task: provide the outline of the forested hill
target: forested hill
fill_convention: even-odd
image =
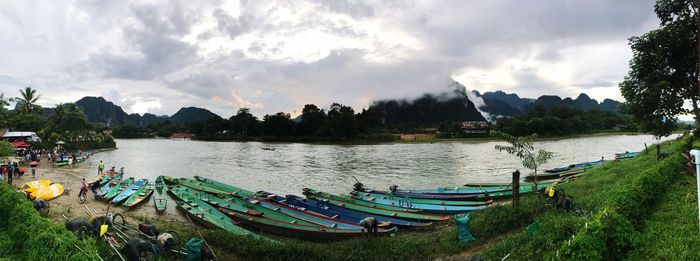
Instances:
[[[586,111],[593,109],[597,109],[602,111],[613,112],[617,113],[620,102],[615,101],[610,99],[606,99],[599,103],[597,100],[590,98],[587,94],[581,93],[575,100],[569,97],[562,99],[561,97],[553,95],[543,95],[536,99],[522,98],[515,94],[508,94],[502,91],[488,92],[481,94],[477,91],[473,91],[476,96],[482,98],[484,102],[484,106],[479,108],[492,115],[509,116],[523,115],[538,105],[548,110],[565,106],[575,109]]]
[[[455,91],[455,92],[436,94],[425,94],[418,98],[411,100],[382,100],[374,102],[367,111],[372,115],[385,127],[437,127],[443,124],[452,124],[463,121],[485,121],[484,117],[479,113],[474,104],[462,93]]]
[[[102,97],[85,97],[74,103],[84,111],[89,122],[100,123],[110,126],[129,125],[144,126],[169,120],[181,125],[194,122],[205,121],[212,117],[217,117],[219,116],[206,109],[193,107],[182,108],[176,113],[170,117],[166,116],[157,116],[153,114],[147,113],[143,115],[135,114],[128,114],[119,106],[111,102],[106,100]]]

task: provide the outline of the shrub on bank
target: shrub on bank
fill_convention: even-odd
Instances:
[[[40,216],[29,200],[5,183],[0,183],[0,256],[16,260],[89,260],[96,259],[97,253],[94,242],[89,240],[82,241],[78,239],[61,225],[52,223],[47,219]]]
[[[638,174],[631,183],[625,184],[619,187],[610,194],[609,200],[605,203],[606,207],[600,212],[594,215],[587,225],[580,229],[571,240],[564,242],[559,249],[563,257],[580,260],[593,260],[610,259],[617,260],[625,258],[627,254],[636,244],[638,237],[637,227],[641,226],[650,210],[654,207],[659,196],[664,194],[668,184],[672,183],[683,169],[683,159],[679,153],[675,154],[665,159],[655,166]],[[685,145],[685,141],[680,143]]]

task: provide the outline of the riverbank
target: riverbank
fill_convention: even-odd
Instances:
[[[660,259],[675,259],[670,257],[692,257],[697,251],[697,245],[689,245],[676,235],[693,236],[688,230],[698,231],[695,222],[685,224],[694,219],[697,210],[692,204],[695,197],[692,183],[681,186],[673,180],[682,180],[677,167],[681,165],[678,154],[683,145],[681,141],[669,141],[662,144],[662,151],[671,153],[671,157],[661,162],[656,162],[654,153],[645,152],[633,160],[609,162],[594,168],[575,181],[561,186],[574,200],[576,208],[582,211],[582,215],[552,209],[550,200],[536,195],[526,195],[521,198],[521,205],[515,208],[508,204],[493,206],[483,210],[471,212],[471,232],[478,239],[467,246],[457,241],[457,230],[452,220],[438,224],[427,230],[401,230],[396,236],[371,240],[357,239],[338,242],[310,242],[264,234],[285,244],[281,245],[238,236],[222,231],[202,229],[204,236],[222,260],[376,260],[380,259],[421,260],[437,259],[448,260],[464,260],[474,256],[483,257],[487,260],[499,260],[510,253],[509,259],[520,260],[555,258],[558,251],[564,258],[585,259],[610,256],[609,249],[564,248],[564,244],[574,235],[578,238],[591,238],[585,224],[598,224],[595,229],[615,235],[605,219],[600,218],[606,215],[617,217],[613,223],[615,228],[626,222],[632,223],[632,232],[625,230],[635,238],[621,237],[627,242],[640,242],[640,239],[663,238],[665,243],[673,246],[673,253],[660,250],[665,246],[650,242],[645,246],[625,245],[624,253],[613,257],[643,256],[652,254]],[[41,163],[36,179],[50,178],[55,182],[64,184],[70,193],[51,201],[51,218],[59,227],[64,221],[62,215],[69,217],[88,217],[82,205],[78,203],[77,196],[81,178],[97,174],[88,164],[78,165],[72,169],[50,168],[45,161]],[[131,224],[145,223],[158,225],[161,230],[176,229],[183,242],[197,235],[181,211],[175,210],[171,200],[168,211],[162,215],[157,214],[149,202],[133,210],[127,210],[121,207],[113,207],[109,210],[125,215]],[[95,212],[104,213],[108,204],[89,198],[86,205]],[[528,236],[524,229],[536,220],[543,228],[532,236]],[[139,171],[126,166],[127,176],[138,176]],[[609,202],[643,202],[638,205],[623,205]],[[683,209],[670,216],[664,214],[668,209]],[[30,180],[31,175],[26,175],[14,185]],[[596,239],[591,242],[606,242],[610,238]],[[103,255],[109,252],[107,248],[99,248]],[[674,226],[672,222],[686,222],[681,226]],[[110,154],[102,156],[96,154],[94,159],[99,160]],[[650,213],[629,212],[636,209]],[[639,220],[629,221],[633,217],[640,216]],[[667,188],[665,182],[669,180],[671,187]],[[680,194],[667,194],[670,190]],[[173,259],[179,256],[168,256]]]

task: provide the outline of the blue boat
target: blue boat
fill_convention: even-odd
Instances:
[[[148,184],[148,179],[143,178],[137,181],[123,191],[112,199],[111,202],[112,204],[116,204],[120,203],[128,198],[132,195],[142,187]]]
[[[311,199],[302,198],[294,195],[288,195],[285,197],[264,192],[258,192],[260,195],[278,203],[299,209],[311,211],[331,218],[343,220],[354,223],[358,223],[363,219],[367,217],[374,217],[380,225],[382,224],[387,227],[417,228],[429,226],[433,224],[429,222],[417,222],[382,216],[376,215],[344,208]]]
[[[442,187],[435,189],[414,190],[402,189],[396,189],[394,193],[395,196],[408,197],[410,198],[412,196],[407,196],[407,194],[421,194],[444,195],[471,195],[473,196],[488,193],[493,193],[509,191],[512,189],[508,188],[493,187],[477,188],[451,187]]]
[[[352,197],[356,199],[361,200],[368,202],[379,204],[401,207],[420,210],[427,213],[434,213],[447,214],[462,213],[485,208],[487,206],[457,206],[439,205],[427,204],[413,203],[409,200],[394,200],[371,197],[364,196],[353,194]]]
[[[363,229],[358,223],[351,223],[348,221],[330,218],[320,215],[314,215],[314,214],[281,204],[276,203],[273,201],[268,201],[264,199],[244,198],[242,199],[249,203],[273,210],[286,215],[313,223],[318,225],[332,228],[343,229]]]
[[[406,198],[425,199],[430,199],[450,201],[479,201],[483,200],[479,198],[478,194],[434,194],[422,193],[403,192],[403,189],[395,192],[376,190],[368,189],[370,190],[365,189],[365,190],[359,192],[381,194],[391,196]]]
[[[114,186],[119,184],[122,178],[122,175],[117,175],[119,176],[116,176],[111,180],[98,189],[96,196],[101,197],[102,197]]]
[[[599,165],[605,162],[603,159],[597,161],[585,162],[574,164],[567,166],[555,168],[545,170],[545,172],[549,173],[553,173],[562,172],[578,168],[589,166],[594,166]]]

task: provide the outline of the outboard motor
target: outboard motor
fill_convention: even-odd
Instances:
[[[389,189],[392,194],[394,194],[396,191],[397,193],[398,185],[391,185]]]
[[[356,191],[364,192],[365,190],[364,185],[362,183],[358,182],[357,182],[353,185],[353,189]]]

